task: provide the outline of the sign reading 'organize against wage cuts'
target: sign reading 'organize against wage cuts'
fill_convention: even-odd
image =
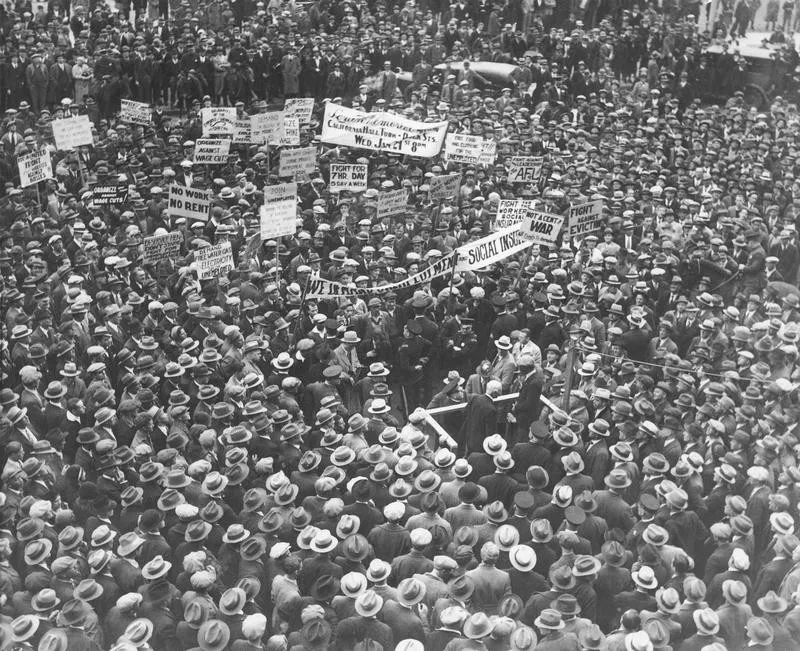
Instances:
[[[430,199],[434,201],[456,196],[461,184],[462,175],[458,173],[431,177],[429,181],[429,187]]]
[[[541,175],[541,168],[543,161],[543,157],[511,157],[509,162],[508,179],[509,183],[533,183],[538,181]]]
[[[91,123],[87,115],[79,115],[79,116],[58,120],[51,122],[55,143],[57,149],[66,151],[75,149],[80,146],[89,146],[93,145],[93,139]]]
[[[296,228],[297,205],[296,200],[290,199],[282,199],[280,200],[267,203],[261,206],[260,213],[260,234],[263,241],[295,233]]]
[[[111,205],[115,205],[123,203],[128,199],[128,186],[121,184],[105,184],[103,185],[96,185],[92,188],[92,204],[96,206]]]
[[[345,107],[330,102],[326,104],[322,127],[321,141],[327,143],[427,158],[435,157],[441,150],[448,124],[446,121],[428,123],[410,120],[384,112],[369,113]]]
[[[215,139],[201,138],[196,141],[194,152],[194,163],[199,164],[221,165],[227,163],[231,143],[231,139]]]
[[[178,232],[171,232],[160,235],[155,235],[148,237],[143,240],[144,251],[143,256],[143,260],[145,264],[154,264],[162,261],[171,259],[177,255],[180,250],[181,243],[183,242],[183,235]]]
[[[345,190],[358,192],[367,190],[367,182],[368,166],[364,164],[345,164],[333,163],[330,167],[329,191],[334,192],[339,192]]]
[[[178,184],[173,184],[169,186],[168,203],[168,208],[169,214],[173,217],[183,217],[190,221],[208,221],[209,217],[209,211],[213,194],[211,190],[206,190],[186,187]]]
[[[46,149],[42,148],[18,157],[18,165],[20,177],[20,187],[27,187],[43,180],[54,178],[53,173],[51,159],[49,153]]]
[[[234,267],[231,244],[228,240],[219,244],[205,247],[194,251],[194,263],[198,276],[198,280],[203,280],[217,277],[233,269]]]
[[[581,235],[587,235],[601,230],[603,223],[603,201],[599,199],[588,202],[571,206],[568,218],[568,233],[569,237],[573,237]]]
[[[307,148],[289,149],[283,149],[280,151],[279,168],[279,176],[284,177],[289,176],[294,177],[298,172],[308,174],[312,172],[316,166],[317,152],[315,147],[305,147]]]
[[[380,219],[403,213],[406,210],[408,197],[406,189],[402,189],[380,193],[377,198],[377,217]]]
[[[150,125],[152,121],[152,110],[149,104],[146,103],[123,99],[121,103],[120,120],[134,124],[145,125]]]

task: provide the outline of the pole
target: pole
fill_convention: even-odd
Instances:
[[[574,373],[574,367],[577,350],[574,342],[570,340],[569,346],[567,354],[565,379],[564,388],[563,411],[568,414],[570,409],[570,396]]]

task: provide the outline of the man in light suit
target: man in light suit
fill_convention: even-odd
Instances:
[[[497,354],[492,363],[490,374],[498,378],[501,382],[502,390],[504,394],[510,391],[516,370],[516,365],[510,351],[512,346],[511,342],[508,336],[503,335],[498,338],[495,343],[497,350]]]

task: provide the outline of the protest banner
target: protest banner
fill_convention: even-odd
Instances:
[[[80,146],[90,146],[94,144],[91,123],[87,115],[80,115],[78,116],[64,119],[56,120],[51,123],[55,142],[57,149],[65,151],[75,149]]]
[[[564,222],[564,216],[531,210],[526,218],[519,226],[520,231],[523,237],[533,243],[550,245],[554,243]]]
[[[120,120],[127,122],[146,126],[152,124],[152,109],[150,105],[146,103],[123,99],[122,98],[121,103]]]
[[[360,288],[348,286],[341,283],[320,278],[310,278],[306,293],[306,298],[321,298],[355,296],[373,296],[420,286],[436,278],[452,273],[456,262],[456,254],[450,253],[422,271],[401,281],[380,286],[367,288]]]
[[[497,146],[497,141],[485,139],[484,140],[478,162],[479,165],[488,166],[494,164],[496,158]]]
[[[44,180],[54,178],[51,159],[49,153],[46,149],[42,148],[18,157],[18,166],[20,178],[20,186],[24,188]]]
[[[543,157],[511,157],[509,162],[508,179],[509,183],[534,183],[539,181],[541,174],[541,168],[543,161]]]
[[[294,234],[296,230],[297,206],[296,200],[290,198],[270,202],[261,206],[260,211],[260,234],[263,241],[280,237],[286,235]]]
[[[383,112],[367,113],[328,102],[326,106],[322,127],[321,140],[327,143],[427,158],[435,156],[441,151],[448,125],[447,121],[435,122],[418,122]]]
[[[200,164],[219,165],[226,164],[228,159],[231,143],[231,139],[213,139],[201,138],[196,141],[194,153],[194,164]]]
[[[314,98],[289,98],[285,100],[283,113],[288,117],[293,117],[298,119],[300,123],[309,123],[313,112],[314,102]]]
[[[429,189],[430,199],[434,201],[456,196],[460,187],[462,175],[458,173],[431,177],[429,181]]]
[[[286,199],[290,199],[296,203],[297,201],[297,182],[288,182],[279,184],[265,186],[264,191],[264,199],[266,203],[281,201]]]
[[[445,157],[448,162],[455,162],[479,165],[488,165],[493,164],[496,154],[496,143],[492,140],[487,140],[479,136],[474,136],[463,134],[447,134],[445,145]]]
[[[278,141],[279,146],[296,146],[300,145],[300,134],[299,127],[300,123],[297,117],[284,117],[284,127],[283,132]]]
[[[308,174],[314,171],[317,160],[317,152],[316,147],[311,147],[292,149],[283,149],[280,151],[279,168],[279,176],[284,177],[288,176],[293,177],[299,172]]]
[[[92,194],[92,204],[96,206],[113,205],[124,203],[128,197],[128,186],[123,184],[104,184],[102,185],[96,185],[91,188]]]
[[[271,145],[278,145],[280,141],[284,137],[285,129],[285,116],[283,111],[273,111],[275,112],[262,113],[251,116],[252,135],[254,143],[265,143]]]
[[[250,144],[255,143],[253,133],[252,123],[251,118],[247,117],[242,119],[236,119],[234,123],[234,129],[232,139],[233,144]]]
[[[143,243],[144,248],[143,257],[144,264],[155,264],[162,261],[171,259],[179,253],[181,245],[183,241],[183,235],[178,232],[172,232],[161,235],[155,235],[144,238]]]
[[[600,198],[596,200],[571,206],[568,218],[568,236],[573,237],[581,235],[587,235],[601,230],[604,222],[603,211],[603,202]]]
[[[407,207],[408,198],[408,194],[406,190],[402,189],[379,193],[377,200],[377,217],[378,219],[404,213]]]
[[[527,216],[529,211],[535,209],[538,202],[535,200],[512,200],[504,199],[499,202],[497,214],[494,224],[494,230],[497,231],[520,224]]]
[[[209,190],[190,188],[177,184],[171,184],[168,189],[168,210],[171,217],[183,217],[190,221],[208,221],[213,192]]]
[[[201,248],[194,252],[194,265],[198,275],[198,280],[203,280],[217,277],[233,269],[234,265],[231,245],[230,241],[225,241],[218,244]]]
[[[329,189],[332,192],[339,192],[344,190],[358,192],[365,191],[367,187],[368,166],[364,164],[344,164],[332,163],[330,166]]]
[[[235,125],[237,118],[237,111],[235,107],[209,107],[201,109],[202,127],[202,137],[207,138],[233,136],[235,132]]]
[[[516,224],[475,241],[467,243],[457,249],[458,259],[456,266],[456,272],[480,269],[501,261],[532,246],[534,242],[524,237],[519,224]]]

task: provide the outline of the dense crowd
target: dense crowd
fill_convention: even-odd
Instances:
[[[136,2],[118,5],[14,4],[1,7],[0,150],[0,649],[52,651],[144,650],[441,651],[793,651],[800,650],[799,275],[800,144],[792,2],[767,6],[776,58],[763,112],[744,103],[746,63],[733,37],[751,28],[757,4],[722,2],[707,32],[696,27],[697,4],[598,2],[340,2]],[[268,188],[291,179],[278,176],[282,145],[233,144],[225,165],[194,164],[203,107],[232,106],[241,117],[278,110],[295,97],[314,97],[313,115],[300,125],[299,144],[317,147],[315,170],[297,178],[296,230],[288,236],[262,241],[259,213]],[[324,108],[330,103],[427,122],[448,121],[450,133],[480,136],[497,144],[494,163],[476,165],[326,144],[321,137]],[[604,220],[598,231],[527,247],[508,257],[414,283],[414,276],[496,231],[500,201],[519,199],[556,216],[585,201],[602,200]],[[91,119],[94,145],[58,150],[52,121],[82,114]],[[171,212],[169,187],[212,190],[209,215],[193,220]],[[330,165],[367,164],[369,181],[364,192],[330,190]],[[23,187],[17,157],[45,149],[54,177]],[[199,281],[201,251],[230,242],[233,266]],[[179,233],[179,253],[157,263],[144,262],[145,238]],[[539,156],[540,171],[531,183],[509,182],[510,156]],[[378,197],[398,188],[408,192],[402,214],[378,218]],[[153,106],[150,126],[120,119],[122,99]],[[463,176],[453,196],[430,199],[431,179],[458,172]],[[341,297],[307,291],[317,278],[340,283]],[[122,186],[121,203],[101,203],[94,187]]]

